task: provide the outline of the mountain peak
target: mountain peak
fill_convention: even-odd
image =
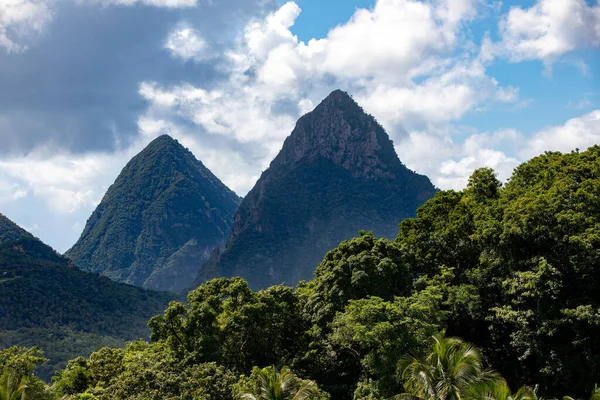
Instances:
[[[354,107],[356,111],[362,111],[361,107],[355,102],[351,95],[344,91],[337,89],[332,92],[316,107],[315,111],[319,110],[335,108],[343,108]]]
[[[366,113],[352,98],[349,94],[341,90],[336,90],[327,97],[311,112],[300,118],[291,134],[284,143],[282,150],[270,166],[284,165],[291,166],[304,161],[313,161],[318,158],[327,159],[351,172],[356,177],[366,177],[379,178],[383,177],[394,178],[400,173],[408,172],[407,168],[399,161],[392,142],[387,134],[372,116]]]
[[[293,285],[300,280],[310,279],[316,266],[328,250],[338,245],[340,241],[354,237],[359,230],[374,231],[377,235],[393,238],[398,234],[398,223],[405,218],[415,216],[418,207],[435,194],[435,189],[427,177],[412,172],[400,162],[392,142],[382,127],[345,92],[336,89],[312,111],[299,119],[293,131],[285,141],[280,152],[244,199],[235,216],[233,229],[225,251],[213,256],[200,272],[197,283],[216,275],[245,277],[253,288],[262,288],[283,282]]]
[[[240,200],[236,194],[228,188],[188,150],[176,140],[166,134],[155,139],[126,165],[88,221],[80,239],[66,254],[82,269],[103,274],[115,280],[148,288],[178,292],[195,276],[198,268],[216,246],[224,245],[233,223],[233,216],[238,207]]]
[[[162,147],[166,146],[177,145],[181,146],[178,141],[169,135],[167,134],[162,134],[151,141],[146,148],[146,149],[156,147]]]
[[[175,139],[167,134],[163,134],[152,140],[136,157],[140,157],[151,158],[159,156],[169,155],[179,157],[185,157],[182,153],[189,153],[189,155],[193,157],[192,153]]]

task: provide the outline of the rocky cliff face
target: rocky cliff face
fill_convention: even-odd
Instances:
[[[300,119],[292,133],[286,140],[281,151],[245,198],[235,216],[234,225],[226,250],[204,267],[210,271],[202,271],[197,283],[215,273],[225,276],[241,276],[247,279],[253,287],[260,288],[284,282],[292,285],[301,280],[310,279],[316,266],[328,250],[358,233],[361,229],[374,231],[379,236],[395,237],[401,220],[415,215],[417,207],[434,195],[436,190],[427,178],[408,170],[398,159],[392,143],[382,127],[344,92],[335,91],[310,113]]]
[[[189,285],[215,247],[224,246],[233,224],[233,216],[241,200],[187,150],[171,137],[165,135],[156,139],[127,164],[88,221],[80,239],[66,254],[76,265],[84,270],[103,274],[117,281],[124,282],[147,288],[177,292]]]

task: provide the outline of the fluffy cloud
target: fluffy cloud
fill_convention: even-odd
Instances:
[[[600,142],[600,109],[590,113],[568,120],[565,124],[546,128],[527,136],[513,129],[506,129],[488,133],[447,131],[434,133],[418,131],[411,132],[396,145],[397,152],[409,168],[428,175],[437,186],[443,189],[460,189],[464,188],[473,170],[484,166],[494,168],[502,181],[509,178],[514,168],[519,164],[546,151],[570,152],[578,148],[583,150]],[[466,136],[465,140],[456,143],[452,138],[458,136]]]
[[[185,61],[192,60],[200,61],[209,58],[208,51],[209,51],[207,43],[195,29],[186,24],[183,24],[171,32],[165,42],[164,47],[170,51],[172,55]]]
[[[538,0],[533,6],[526,9],[516,6],[511,8],[500,24],[500,30],[502,38],[501,49],[511,60],[516,62],[526,60],[537,59],[542,60],[548,65],[568,52],[588,46],[600,46],[600,5],[592,6],[585,0]]]
[[[545,151],[559,151],[564,152],[571,151],[578,148],[583,150],[595,144],[600,144],[600,110],[595,110],[587,114],[568,120],[564,125],[548,127],[536,133],[529,139],[528,144],[519,154],[524,159],[530,158]]]
[[[85,156],[76,156],[65,154],[55,155],[33,154],[26,158],[11,158],[0,161],[0,176],[21,188],[20,192],[26,194],[30,192],[35,196],[45,199],[52,210],[59,213],[68,213],[76,211],[83,207],[92,206],[98,202],[103,194],[99,191],[108,187],[105,185],[114,174],[114,156],[89,154]]]
[[[32,36],[40,34],[52,19],[53,15],[53,7],[58,0],[2,0],[0,3],[0,48],[4,48],[7,52],[20,52],[26,50],[28,41]],[[142,5],[161,8],[178,9],[191,8],[199,5],[199,0],[80,0],[69,0],[82,5],[88,5],[91,3],[96,3],[108,6],[127,6]]]
[[[10,52],[16,52],[24,50],[25,46],[20,42],[29,36],[40,32],[51,19],[51,12],[47,0],[2,0],[0,3],[0,48],[3,47]]]

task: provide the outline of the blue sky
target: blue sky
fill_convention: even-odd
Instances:
[[[333,89],[345,89],[382,124],[394,142],[401,160],[410,168],[429,177],[439,188],[463,188],[473,169],[489,165],[505,180],[516,165],[546,150],[567,151],[600,143],[600,6],[596,0],[326,0],[220,0],[2,0],[0,8],[0,211],[60,251],[68,249],[80,235],[86,220],[127,161],[155,137],[166,132],[179,140],[230,187],[243,196],[277,153],[298,117],[309,111]]]

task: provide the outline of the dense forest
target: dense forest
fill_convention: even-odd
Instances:
[[[24,238],[0,244],[0,335],[0,347],[4,348],[11,345],[36,345],[44,349],[50,361],[43,365],[39,373],[45,379],[50,379],[56,367],[63,367],[69,359],[79,354],[88,354],[103,345],[118,345],[130,340],[147,337],[149,333],[146,324],[147,319],[164,309],[174,296],[166,293],[152,292],[128,285],[116,283],[105,277],[80,271],[68,260],[57,253],[51,248],[25,232]]]
[[[464,191],[442,191],[418,209],[417,217],[401,222],[396,240],[380,239],[367,231],[329,251],[317,268],[313,279],[294,287],[276,286],[254,292],[242,278],[216,278],[189,292],[187,303],[171,302],[163,314],[150,318],[151,342],[136,341],[119,348],[106,347],[85,358],[74,359],[45,386],[33,376],[34,367],[44,359],[35,349],[14,348],[0,352],[1,387],[4,393],[26,393],[32,399],[266,399],[485,399],[494,400],[552,398],[598,399],[600,373],[600,145],[567,154],[549,152],[519,166],[504,186],[490,169],[475,170]]]

